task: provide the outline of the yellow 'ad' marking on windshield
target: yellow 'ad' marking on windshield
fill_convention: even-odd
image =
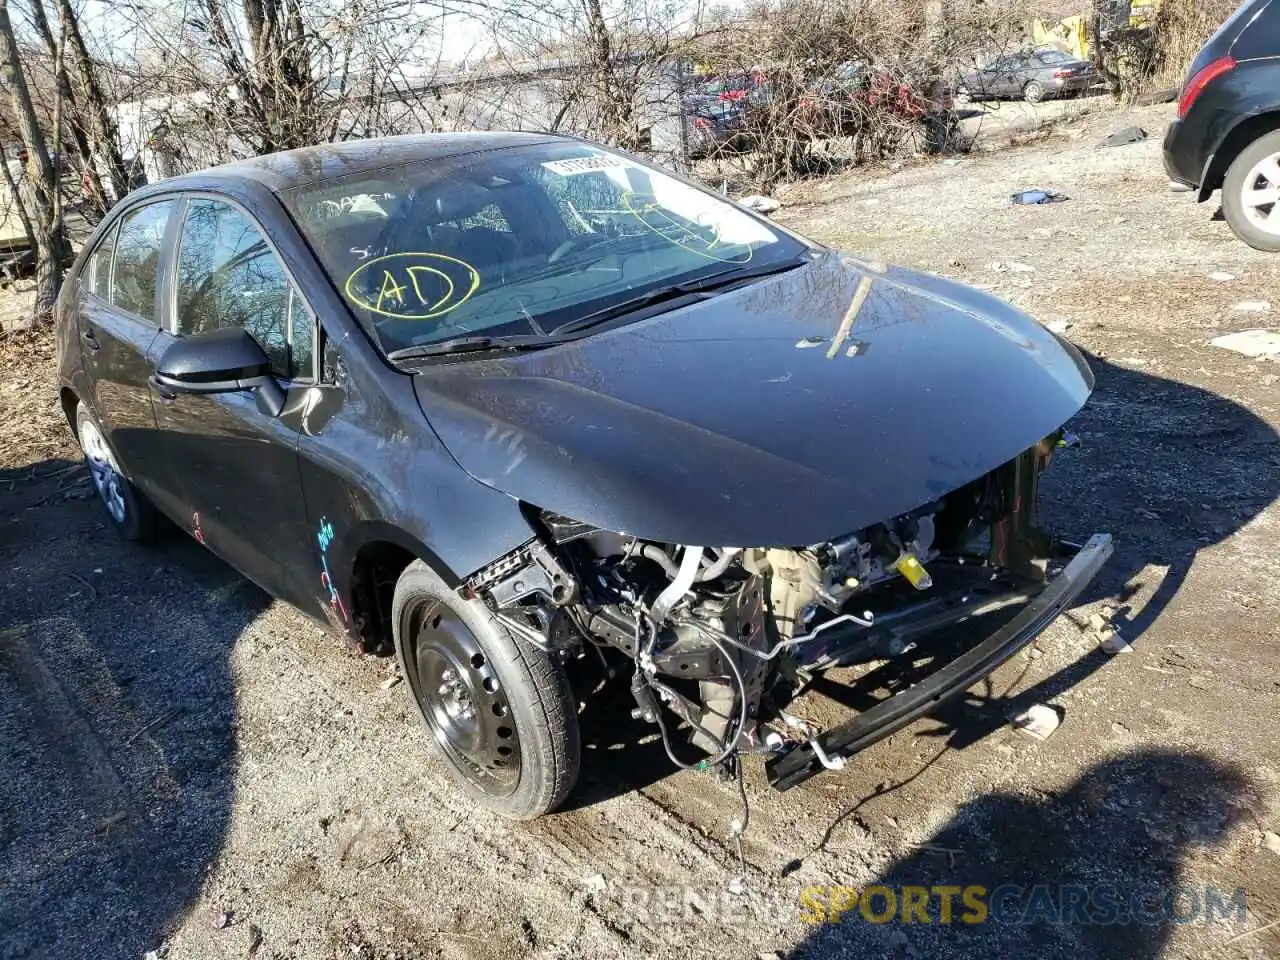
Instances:
[[[400,252],[381,256],[361,263],[348,277],[344,287],[346,295],[354,304],[377,315],[395,319],[418,320],[432,319],[444,315],[465,303],[480,288],[480,274],[470,263],[444,254],[428,252]],[[428,274],[438,277],[443,285],[443,295],[430,299],[435,292],[423,289],[423,278]],[[376,297],[357,289],[364,282],[366,292],[377,286]]]

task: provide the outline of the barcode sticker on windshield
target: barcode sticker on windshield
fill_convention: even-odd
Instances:
[[[626,166],[626,161],[619,157],[602,154],[594,156],[544,162],[540,165],[551,172],[566,176],[593,172]]]

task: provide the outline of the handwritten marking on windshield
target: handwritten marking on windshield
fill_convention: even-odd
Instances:
[[[443,254],[427,252],[403,252],[381,256],[365,261],[350,274],[344,287],[347,297],[358,306],[378,315],[395,319],[424,320],[441,316],[464,304],[480,286],[480,273],[468,262]]]
[[[710,238],[699,232],[687,223],[679,221],[659,203],[653,195],[628,192],[621,197],[624,208],[640,223],[665,240],[694,254],[714,261],[736,264],[747,263],[752,257],[754,248],[748,244],[745,255],[729,256],[718,255],[715,250],[721,243],[719,227],[714,225],[709,228],[712,234]]]

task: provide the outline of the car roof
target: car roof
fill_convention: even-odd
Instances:
[[[322,144],[240,160],[158,182],[155,187],[167,190],[197,189],[213,181],[254,181],[277,193],[353,175],[368,174],[384,169],[418,162],[451,158],[495,149],[573,139],[549,134],[512,132],[470,132],[466,133],[436,133],[365,139]]]

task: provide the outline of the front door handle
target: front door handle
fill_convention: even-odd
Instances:
[[[154,373],[148,379],[149,384],[154,388],[162,401],[167,402],[171,402],[177,399],[177,393],[162,383]]]
[[[80,334],[83,343],[89,350],[95,352],[100,349],[100,343],[91,329],[87,328]]]

